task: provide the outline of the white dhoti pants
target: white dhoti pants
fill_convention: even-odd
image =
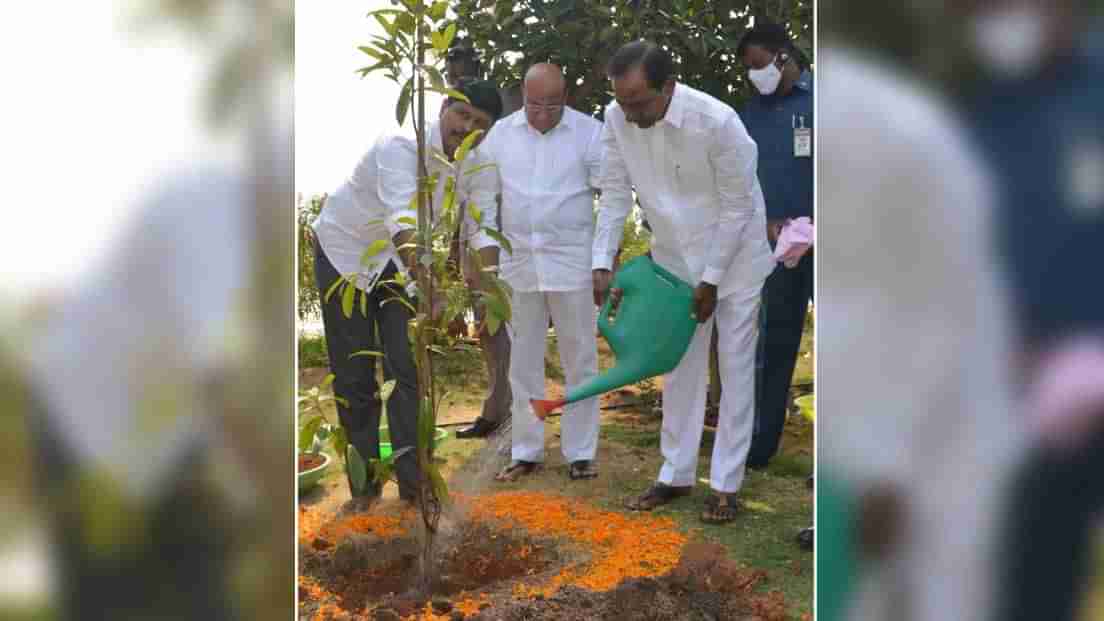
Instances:
[[[694,486],[697,476],[697,463],[704,424],[710,345],[714,322],[718,329],[718,349],[719,369],[723,390],[711,463],[710,484],[714,492],[733,493],[741,488],[754,424],[755,386],[755,358],[761,289],[757,287],[729,295],[719,300],[713,316],[705,323],[699,325],[687,352],[678,366],[664,377],[661,452],[665,460],[657,481],[671,486]]]
[[[515,292],[513,296],[512,321],[509,327],[512,344],[509,375],[513,394],[512,413],[512,459],[532,462],[544,462],[544,425],[531,410],[529,399],[545,399],[545,359],[549,316],[554,324],[562,366],[568,392],[597,375],[596,310],[591,289],[564,292]],[[565,461],[593,460],[596,453],[599,427],[599,398],[594,397],[565,407],[561,427],[561,442]]]

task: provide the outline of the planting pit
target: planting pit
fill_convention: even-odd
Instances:
[[[719,545],[690,543],[668,518],[605,511],[581,501],[539,492],[508,491],[474,497],[457,497],[453,508],[441,519],[436,566],[439,577],[429,595],[413,593],[420,577],[420,517],[412,510],[385,500],[366,513],[348,516],[333,515],[312,507],[300,507],[300,619],[304,621],[351,620],[445,620],[476,619],[484,621],[603,619],[749,620],[770,621],[785,619],[785,605],[780,594],[759,594],[756,588],[766,573],[741,567]]]

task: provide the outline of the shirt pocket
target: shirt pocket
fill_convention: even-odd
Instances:
[[[673,145],[668,154],[668,169],[673,176],[675,189],[682,195],[696,196],[712,190],[714,185],[714,172],[708,153],[709,137],[703,134],[694,133],[687,136],[681,145]]]

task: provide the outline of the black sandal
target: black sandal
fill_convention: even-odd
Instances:
[[[657,507],[668,503],[678,497],[691,495],[692,490],[692,486],[671,486],[657,482],[638,497],[629,500],[625,503],[627,508],[635,511],[649,511]]]
[[[598,477],[598,472],[591,460],[578,460],[570,463],[568,474],[571,480],[593,479]]]
[[[726,524],[735,520],[738,516],[739,505],[736,493],[722,493],[714,492],[705,500],[705,509],[701,515],[701,520],[707,524]]]
[[[530,462],[519,460],[515,460],[495,476],[495,481],[506,482],[511,482],[515,481],[523,476],[530,475],[539,468],[540,464],[536,462]]]

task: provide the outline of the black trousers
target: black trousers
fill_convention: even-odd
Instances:
[[[1074,452],[1043,448],[1036,449],[1022,466],[1013,486],[1004,516],[1008,520],[998,550],[1001,572],[1000,591],[994,621],[1021,621],[1045,619],[1049,621],[1073,621],[1083,606],[1099,549],[1094,544],[1104,510],[1104,427],[1100,427],[1086,441],[1085,446]]]
[[[36,471],[51,536],[51,550],[59,583],[59,619],[66,620],[140,621],[148,619],[176,620],[205,619],[228,621],[240,618],[231,594],[230,569],[233,542],[228,531],[229,518],[222,501],[201,475],[206,452],[199,447],[178,462],[171,479],[141,506],[118,507],[95,499],[108,497],[89,482],[81,484],[90,472],[89,465],[78,461],[64,444],[42,401],[32,398],[28,423],[34,449]],[[124,542],[104,544],[94,524],[99,521],[129,518],[136,518],[143,529],[123,531]],[[111,515],[116,511],[126,511],[127,516]]]
[[[346,318],[341,309],[341,296],[335,293],[328,303],[323,300],[322,313],[331,371],[335,374],[334,393],[347,401],[348,405],[337,403],[340,423],[347,433],[350,442],[365,459],[379,458],[379,428],[383,405],[378,396],[380,386],[376,379],[376,356],[349,356],[361,350],[382,351],[384,377],[397,381],[386,408],[390,441],[394,450],[417,445],[417,373],[408,335],[408,327],[413,315],[406,306],[396,301],[386,302],[390,298],[405,294],[390,285],[377,285],[370,293],[365,314],[358,299],[351,317]],[[418,464],[412,450],[395,461],[401,498],[415,499],[418,487]],[[315,272],[319,291],[324,294],[340,276],[315,240]],[[393,261],[385,269],[379,280],[389,280],[397,271]],[[369,490],[350,490],[378,495],[378,490],[369,484]]]
[[[814,293],[814,267],[813,252],[809,251],[802,258],[797,266],[791,270],[779,264],[765,282],[763,296],[764,320],[761,327],[756,369],[757,375],[757,387],[754,430],[747,463],[752,466],[765,466],[778,450],[786,418],[786,407],[801,341],[808,304]]]

